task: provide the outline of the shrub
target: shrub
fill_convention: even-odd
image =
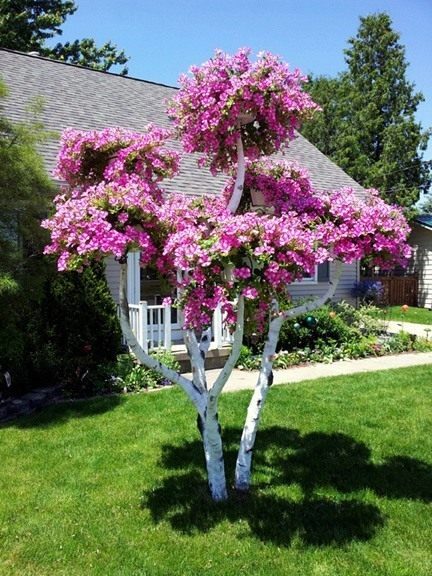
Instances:
[[[240,353],[239,358],[236,364],[236,368],[247,370],[252,370],[259,369],[261,362],[260,356],[254,354],[252,350],[247,345],[242,345]]]
[[[44,284],[50,269],[50,264],[42,257],[35,254],[23,261],[14,276],[0,273],[0,381],[3,377],[2,373],[9,372],[11,380],[11,388],[2,392],[16,396],[36,385],[31,356],[32,351],[39,348],[39,342],[33,347],[32,340],[35,332],[32,328],[34,318],[40,317],[40,308]]]
[[[427,352],[432,351],[432,341],[427,338],[426,338],[419,337],[414,340],[413,345],[413,350],[420,352]]]
[[[35,381],[45,384],[61,382],[74,389],[76,394],[86,394],[86,387],[92,388],[92,383],[98,372],[100,365],[112,363],[121,349],[121,333],[115,306],[108,289],[102,264],[94,264],[81,274],[74,272],[54,273],[45,285],[45,291],[39,313],[34,316],[30,328],[32,369]]]
[[[356,327],[349,326],[333,307],[328,306],[324,306],[311,315],[306,314],[285,322],[282,328],[278,348],[280,350],[293,350],[309,348],[313,350],[329,344],[334,345],[341,345],[354,339],[359,337],[359,333]]]
[[[365,336],[374,335],[378,335],[383,332],[382,309],[379,308],[371,304],[367,304],[360,307],[356,308],[346,302],[342,301],[333,305],[333,309],[341,320],[343,322],[360,333]]]
[[[123,354],[118,357],[116,364],[112,367],[112,371],[110,375],[110,380],[114,382],[116,389],[120,388],[125,391],[132,392],[159,387],[171,383],[157,372],[139,364],[137,360],[130,354]],[[164,350],[160,350],[150,354],[164,365],[176,371],[180,371],[180,365],[172,353]]]

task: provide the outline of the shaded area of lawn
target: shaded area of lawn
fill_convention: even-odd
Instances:
[[[142,507],[150,509],[154,521],[168,520],[173,528],[188,534],[210,530],[217,524],[227,519],[231,522],[246,521],[252,533],[263,541],[269,541],[281,546],[289,546],[296,535],[306,544],[320,545],[342,545],[352,540],[366,540],[374,536],[377,530],[385,524],[385,518],[378,507],[348,495],[369,490],[382,497],[420,500],[427,503],[432,501],[432,466],[423,461],[403,456],[394,456],[376,465],[371,460],[371,450],[363,443],[341,433],[326,434],[318,432],[302,435],[299,430],[271,427],[261,431],[256,452],[255,465],[265,477],[271,476],[271,489],[295,485],[301,488],[301,497],[296,501],[268,493],[268,481],[258,483],[250,494],[240,494],[232,491],[230,502],[221,505],[212,503],[203,487],[202,468],[202,448],[199,440],[178,446],[166,445],[162,448],[161,467],[180,470],[186,461],[189,468],[197,468],[187,473],[170,476],[158,487],[143,495]],[[227,462],[232,464],[235,458],[235,445],[241,433],[240,429],[232,428],[224,431],[224,440],[227,447]],[[322,489],[329,490],[334,494],[332,498],[318,496]]]
[[[399,370],[355,375],[272,388],[258,437],[254,458],[253,490],[246,497],[231,491],[229,502],[216,504],[209,499],[204,471],[204,459],[193,410],[181,391],[174,389],[128,397],[110,397],[58,405],[0,428],[0,575],[69,575],[240,576],[253,573],[262,576],[306,576],[319,573],[331,576],[428,576],[432,571],[430,536],[432,529],[432,413],[432,365]],[[226,451],[227,476],[231,480],[243,418],[251,392],[224,394],[219,408]]]
[[[39,410],[27,417],[19,417],[13,420],[0,424],[0,428],[5,427],[30,428],[48,428],[54,426],[59,426],[72,419],[87,418],[103,414],[112,410],[119,406],[126,401],[126,397],[118,395],[110,395],[84,400],[70,400],[63,401],[55,406],[51,406],[45,409]]]

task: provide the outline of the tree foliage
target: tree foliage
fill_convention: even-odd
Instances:
[[[86,66],[99,70],[107,71],[114,66],[127,64],[128,59],[124,52],[119,50],[110,41],[98,47],[93,39],[87,38],[57,44],[53,47],[46,46],[46,41],[62,34],[62,27],[68,16],[73,15],[78,8],[73,0],[0,0],[0,47],[26,52],[37,51],[40,55],[70,63]],[[120,72],[123,76],[127,74],[127,68],[123,68]]]
[[[37,152],[37,143],[48,136],[36,117],[32,123],[15,125],[0,113],[0,396],[6,392],[15,395],[35,386],[62,382],[66,379],[75,384],[86,385],[96,365],[113,359],[119,350],[120,336],[115,306],[111,299],[101,265],[93,266],[82,275],[71,273],[60,278],[55,273],[54,260],[43,255],[43,249],[49,237],[39,224],[51,208],[55,187],[44,168],[42,159]],[[7,97],[7,88],[0,81],[0,97]],[[11,385],[5,390],[5,372]]]
[[[415,119],[415,114],[423,96],[406,77],[408,64],[405,57],[405,47],[399,43],[399,34],[393,30],[390,17],[383,12],[361,18],[360,26],[356,36],[348,40],[348,47],[345,51],[347,70],[335,78],[317,77],[311,79],[309,90],[312,96],[323,108],[323,116],[304,124],[302,133],[357,181],[364,186],[378,188],[386,201],[398,204],[406,209],[412,208],[422,191],[427,189],[431,180],[430,163],[422,160],[429,136]]]
[[[0,115],[0,273],[6,273],[16,277],[22,268],[23,259],[29,255],[42,252],[43,242],[46,238],[39,225],[41,217],[46,214],[49,201],[53,196],[53,185],[44,169],[42,161],[36,150],[36,143],[45,137],[37,122],[31,125],[14,125],[6,119],[4,115]],[[0,82],[0,96],[4,97],[8,94],[5,85]]]
[[[40,273],[44,266],[41,260],[46,234],[40,227],[40,220],[46,214],[49,200],[53,195],[53,185],[44,170],[41,158],[37,154],[35,146],[39,139],[43,137],[38,125],[14,125],[7,120],[4,115],[0,114],[0,367],[0,379],[2,370],[13,371],[12,366],[20,378],[23,374],[23,359],[25,347],[25,336],[22,330],[22,320],[25,315],[31,312],[33,303],[40,289]],[[5,85],[0,82],[0,96],[4,97],[8,94]]]

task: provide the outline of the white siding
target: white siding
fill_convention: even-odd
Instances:
[[[359,278],[359,267],[358,263],[354,263],[345,265],[333,300],[337,301],[344,300],[354,305],[356,300],[352,298],[351,291],[354,284]],[[315,283],[317,284],[303,283],[292,284],[289,289],[291,296],[295,299],[301,299],[310,296],[317,296],[321,295],[326,291],[328,286],[327,282]],[[118,303],[119,281],[119,264],[112,258],[107,258],[105,262],[106,266],[106,273],[109,289],[116,303]],[[330,265],[330,276],[333,275],[334,266]]]
[[[418,274],[419,285],[418,296],[418,306],[432,309],[432,231],[419,225],[414,224],[409,241],[414,250],[410,271]]]
[[[106,272],[105,272],[109,289],[114,300],[118,305],[119,301],[120,267],[118,262],[112,257],[107,257],[105,261]]]
[[[355,282],[359,280],[359,265],[357,262],[352,264],[345,264],[343,270],[336,292],[333,298],[334,301],[339,301],[344,300],[354,305],[356,304],[356,300],[351,295],[351,291]],[[322,282],[314,284],[302,282],[291,285],[289,291],[293,299],[302,299],[311,296],[320,296],[328,289],[328,282]],[[334,265],[331,263],[330,270],[330,278],[332,278],[334,273]]]

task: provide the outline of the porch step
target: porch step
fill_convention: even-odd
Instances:
[[[206,355],[205,364],[206,371],[207,370],[223,368],[224,365],[231,351],[231,346],[225,346],[219,349],[215,348],[210,348]],[[186,373],[191,372],[191,366],[189,358],[184,346],[173,346],[172,351],[173,355],[179,363],[181,368],[180,369],[181,373]]]

